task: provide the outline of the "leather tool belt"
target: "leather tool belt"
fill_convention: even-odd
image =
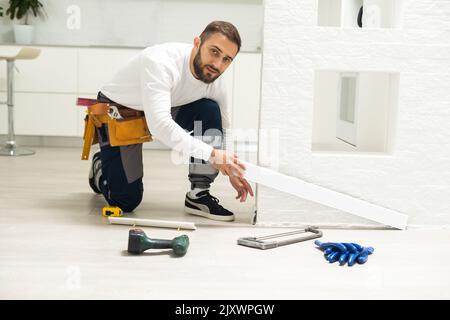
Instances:
[[[77,98],[77,105],[87,107],[85,121],[84,138],[84,142],[81,160],[87,160],[89,156],[91,145],[98,143],[98,134],[96,128],[100,128],[103,124],[107,125],[110,146],[122,146],[142,143],[152,141],[152,137],[147,125],[144,113],[143,111],[136,110],[119,105],[101,102],[95,99]]]

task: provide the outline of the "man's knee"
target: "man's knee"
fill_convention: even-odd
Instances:
[[[123,212],[131,212],[141,203],[142,199],[142,194],[140,197],[136,197],[127,199],[125,201],[121,201],[117,206],[121,208]]]
[[[143,187],[142,182],[140,180],[128,185],[126,189],[119,193],[115,193],[111,192],[109,195],[108,202],[111,206],[117,206],[121,208],[123,212],[132,212],[141,202],[143,198]]]
[[[222,129],[222,121],[220,109],[218,103],[213,100],[204,98],[204,99],[199,100],[197,105],[199,117],[201,119],[205,126],[204,130],[212,128]]]

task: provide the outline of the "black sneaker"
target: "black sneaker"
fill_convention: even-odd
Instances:
[[[101,170],[101,163],[100,152],[98,152],[93,155],[91,167],[89,174],[89,184],[92,189],[95,193],[99,194],[102,192],[99,188],[96,183],[96,177],[99,170]]]
[[[196,199],[191,198],[189,191],[186,195],[185,202],[185,212],[191,214],[200,216],[214,220],[223,221],[233,221],[235,217],[233,213],[224,208],[218,204],[219,200],[214,196],[210,195],[209,190],[204,190],[197,194],[198,198]]]

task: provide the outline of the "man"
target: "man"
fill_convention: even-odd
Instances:
[[[221,206],[218,199],[209,193],[210,185],[220,172],[228,176],[231,184],[238,193],[237,198],[242,202],[246,200],[248,193],[253,196],[252,188],[243,177],[244,166],[235,154],[221,149],[224,129],[228,128],[226,92],[220,76],[230,65],[240,50],[241,40],[237,30],[230,22],[214,21],[209,24],[199,37],[195,37],[193,44],[169,43],[148,47],[129,61],[123,68],[118,71],[110,82],[104,85],[98,95],[97,100],[144,111],[147,123],[152,136],[173,149],[191,157],[189,168],[189,179],[191,183],[191,189],[185,196],[185,212],[220,221],[234,221],[234,214]],[[143,191],[142,179],[143,175],[142,144],[114,147],[109,144],[106,125],[102,125],[98,132],[101,151],[94,155],[89,180],[90,185],[95,192],[102,193],[110,205],[119,207],[128,213],[138,206],[142,199]]]

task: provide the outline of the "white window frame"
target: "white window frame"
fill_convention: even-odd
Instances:
[[[357,128],[358,120],[359,86],[359,74],[352,72],[341,72],[339,78],[337,92],[336,119],[336,138],[354,147],[357,147]],[[354,107],[354,119],[353,123],[348,121],[342,120],[340,119],[342,105],[341,107],[342,82],[343,78],[355,78],[355,84]]]

